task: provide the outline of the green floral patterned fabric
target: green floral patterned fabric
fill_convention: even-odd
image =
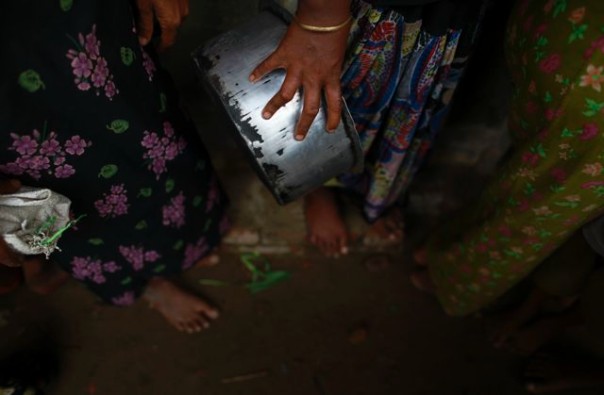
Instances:
[[[604,212],[604,2],[600,0],[520,0],[513,11],[508,30],[507,54],[515,88],[509,122],[514,144],[512,154],[489,185],[478,203],[463,217],[472,224],[445,232],[448,242],[444,245],[436,243],[429,248],[430,271],[438,289],[438,296],[447,313],[463,316],[485,307],[521,280],[585,223]]]

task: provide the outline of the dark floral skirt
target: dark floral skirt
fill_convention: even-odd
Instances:
[[[138,44],[132,9],[127,1],[113,0],[74,2],[67,0],[48,2],[22,0],[18,2],[2,2],[0,8],[0,176],[21,179],[24,185],[48,187],[72,199],[73,216],[82,218],[75,227],[65,232],[59,243],[61,250],[51,256],[61,267],[106,301],[119,305],[131,304],[151,277],[174,274],[193,265],[215,247],[228,226],[224,213],[225,199],[193,125],[180,109],[169,79],[157,66],[153,56]]]

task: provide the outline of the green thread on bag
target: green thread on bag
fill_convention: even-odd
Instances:
[[[87,215],[83,214],[74,220],[69,221],[66,225],[60,228],[51,235],[44,239],[40,241],[40,245],[47,246],[51,244],[57,240],[63,233],[69,229]],[[52,218],[52,225],[56,221],[56,217],[49,217]]]

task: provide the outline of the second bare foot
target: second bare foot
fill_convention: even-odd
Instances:
[[[337,203],[335,194],[327,188],[322,187],[305,196],[305,212],[308,234],[308,240],[320,250],[325,255],[334,257],[347,254],[349,237],[348,231],[341,214]]]
[[[208,328],[211,322],[219,317],[219,311],[208,303],[196,296],[190,293],[185,291],[170,281],[159,277],[154,277],[149,283],[143,297],[149,302],[150,307],[161,313],[170,324],[180,331],[190,333],[196,333]]]

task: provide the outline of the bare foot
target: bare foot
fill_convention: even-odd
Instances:
[[[149,283],[143,296],[149,303],[151,308],[155,309],[161,313],[168,322],[181,332],[194,333],[202,331],[210,326],[210,322],[218,318],[219,314],[218,310],[194,295],[183,290],[168,280],[158,277],[154,277]]]
[[[364,237],[363,242],[366,246],[375,247],[384,247],[401,245],[404,239],[404,235],[403,216],[399,208],[393,208],[373,223]]]
[[[325,187],[321,187],[307,195],[304,200],[305,204],[305,212],[308,235],[308,240],[327,256],[335,256],[344,255],[348,253],[348,244],[349,236],[348,231],[340,212],[335,195],[332,191]]]
[[[526,369],[525,374],[527,381],[526,388],[528,392],[538,394],[592,388],[604,388],[604,364],[586,361],[574,362],[555,358],[545,355],[538,355],[532,359]]]
[[[419,290],[424,292],[433,294],[436,290],[436,287],[434,283],[428,270],[426,269],[420,269],[415,271],[411,274],[410,279],[413,285]]]
[[[31,258],[26,258],[23,262],[22,268],[25,281],[30,290],[38,294],[47,295],[53,292],[64,284],[69,279],[69,275],[59,268],[55,263],[36,256]]]

